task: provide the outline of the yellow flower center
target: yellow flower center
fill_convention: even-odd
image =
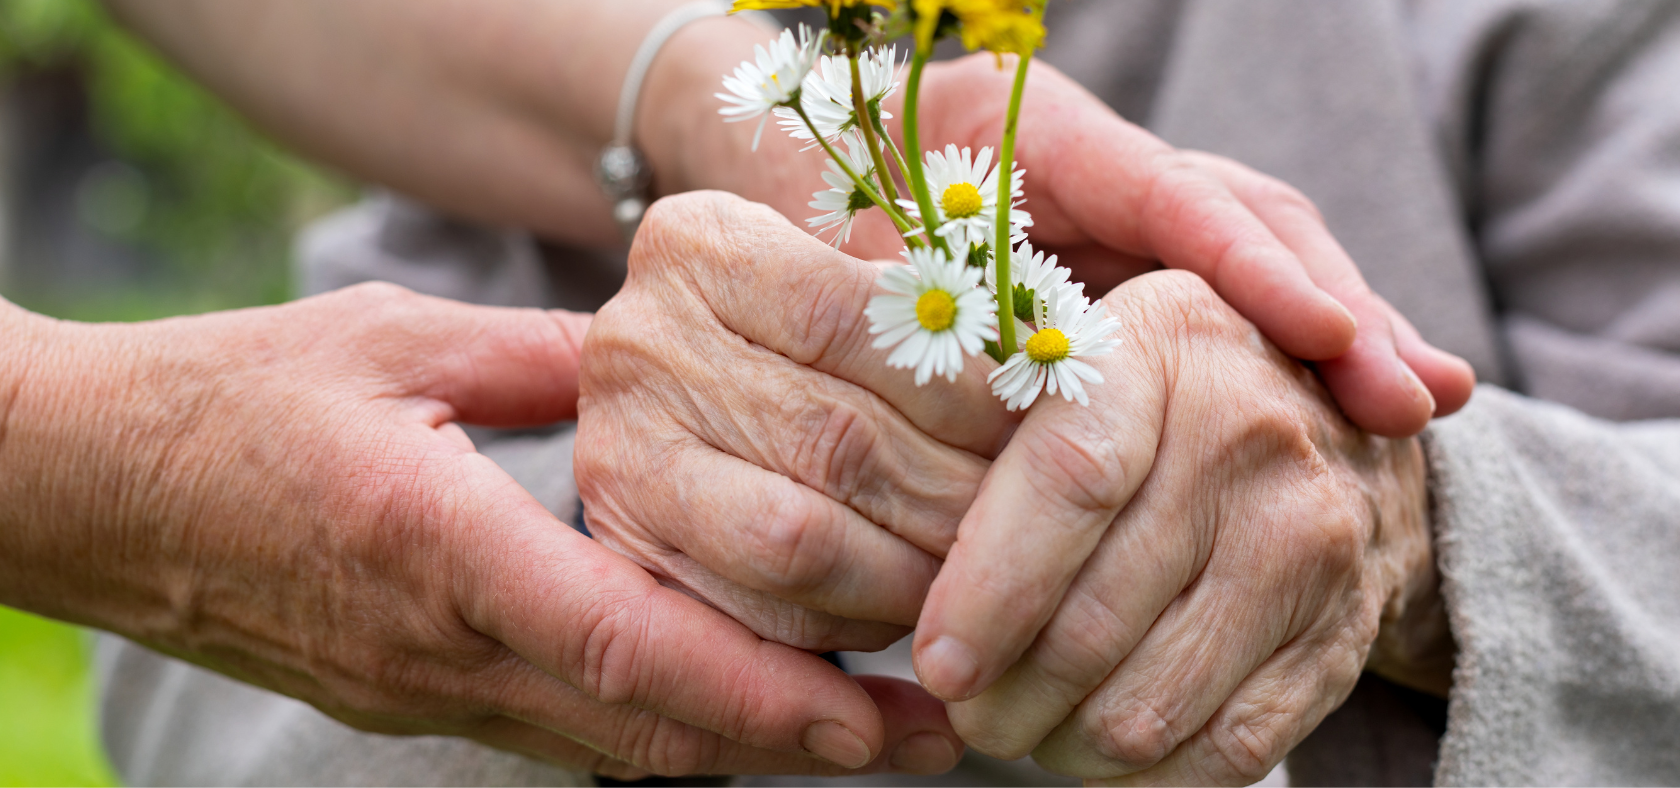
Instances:
[[[948,330],[954,325],[956,314],[956,305],[953,297],[947,292],[940,290],[929,290],[919,297],[916,303],[916,312],[919,323],[927,330],[935,332]]]
[[[1037,332],[1026,342],[1025,353],[1031,361],[1041,364],[1048,364],[1063,360],[1068,357],[1070,349],[1069,341],[1063,332],[1055,328],[1048,328]]]
[[[959,219],[971,217],[979,213],[983,205],[981,195],[975,186],[966,182],[960,182],[952,185],[945,190],[941,199],[941,206],[950,219]]]

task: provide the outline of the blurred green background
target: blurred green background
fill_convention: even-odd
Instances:
[[[355,190],[347,181],[304,164],[254,133],[231,112],[114,25],[98,4],[87,0],[0,0],[0,295],[26,308],[63,318],[94,321],[128,321],[278,302],[291,294],[289,252],[292,236],[304,223],[354,198]],[[91,636],[82,630],[0,607],[0,785],[115,785],[115,778],[99,751],[89,670]]]

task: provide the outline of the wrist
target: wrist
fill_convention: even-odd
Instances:
[[[21,340],[0,361],[7,396],[0,446],[0,568],[0,603],[75,623],[134,633],[134,623],[168,605],[161,590],[168,580],[137,551],[149,531],[129,513],[156,497],[161,480],[155,460],[179,449],[134,404],[137,392],[159,376],[144,374],[135,335],[146,330],[140,326],[75,324],[25,313],[0,317],[7,333],[16,332]]]
[[[1440,588],[1440,576],[1434,561],[1433,532],[1430,522],[1425,461],[1419,440],[1412,438],[1397,470],[1398,492],[1384,505],[1378,539],[1388,541],[1389,562],[1388,595],[1380,616],[1378,632],[1367,661],[1367,669],[1395,683],[1446,698],[1451,686],[1456,653]]]
[[[0,301],[0,393],[0,502],[0,599],[0,603],[59,618],[76,619],[74,604],[66,604],[62,559],[76,550],[70,546],[75,540],[56,518],[52,500],[76,495],[62,495],[63,482],[77,474],[66,471],[76,453],[67,449],[78,422],[66,393],[81,387],[68,378],[80,365],[63,352],[78,345],[63,335],[73,327]]]
[[[786,212],[788,197],[805,188],[804,200],[820,186],[821,157],[799,152],[800,144],[778,130],[775,117],[769,118],[758,151],[751,150],[757,122],[726,123],[717,110],[724,105],[713,95],[721,90],[721,79],[754,55],[754,47],[766,45],[775,33],[744,17],[726,16],[697,20],[670,36],[645,78],[635,124],[635,142],[646,156],[654,177],[652,193],[656,197],[700,189],[718,189],[770,204]]]

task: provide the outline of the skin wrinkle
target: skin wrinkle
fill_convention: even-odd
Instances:
[[[734,425],[733,434],[739,437],[733,440],[726,439],[708,424],[719,419],[718,415],[689,422],[690,429],[695,430],[711,445],[761,465],[765,463],[765,458],[783,454],[787,441],[777,441],[768,447],[753,438],[757,433],[752,424],[744,422],[745,412],[757,409],[727,409],[721,416],[724,422]],[[837,465],[837,470],[827,473],[811,467],[794,475],[819,492],[828,492],[843,500],[854,510],[868,519],[873,519],[882,515],[867,511],[867,501],[861,491],[844,489],[847,471]],[[714,377],[699,375],[681,377],[686,401],[690,403],[689,412],[699,411],[701,397],[716,389]],[[807,448],[794,457],[782,459],[781,467],[799,468],[802,457],[811,457],[811,447],[826,441],[842,447],[851,441],[848,437],[827,438],[820,431],[804,436]],[[881,408],[881,404],[871,395],[867,395],[869,407]],[[848,383],[841,383],[844,389],[862,392],[861,388]],[[742,444],[757,447],[753,452],[738,451]],[[890,521],[886,525],[896,530],[897,523]],[[861,425],[863,420],[851,419],[850,423]],[[860,461],[876,459],[865,454]],[[777,355],[777,361],[785,361],[785,357]],[[832,453],[825,450],[821,453],[825,457]],[[772,350],[765,349],[766,354],[775,354]],[[836,457],[844,456],[834,451]]]
[[[788,227],[785,220],[762,207],[731,200],[718,207],[719,198],[708,196],[709,217],[724,214],[765,227],[763,243],[748,246],[739,256],[752,261],[743,267],[749,272],[789,265],[781,258],[766,261],[763,249],[795,246],[804,260],[796,268],[810,274],[800,278],[795,292],[801,295],[795,306],[781,308],[788,318],[768,327],[730,317],[747,311],[762,291],[783,292],[790,283],[774,277],[735,276],[722,281],[722,288],[686,276],[699,301],[708,306],[710,322],[719,323],[730,336],[756,327],[775,335],[762,338],[769,351],[855,386],[854,379],[871,377],[865,372],[876,369],[878,361],[859,317],[874,286],[874,267],[850,264],[850,276],[842,275],[842,266],[812,263],[839,254]],[[968,452],[980,447],[949,443],[946,433],[962,433],[966,425],[944,423],[946,408],[923,414],[921,430],[940,442]],[[913,425],[917,422],[890,402],[884,403]],[[709,295],[721,288],[732,296]],[[983,365],[988,363],[976,357],[969,362]],[[789,326],[804,327],[789,334]],[[686,272],[685,265],[672,266]]]
[[[825,549],[827,540],[840,531],[839,541],[844,541],[843,528],[812,524],[827,519],[820,505],[805,496],[781,495],[775,498],[770,516],[754,521],[745,532],[756,547],[754,564],[772,588],[763,589],[781,597],[802,597],[820,587],[840,569],[835,550]]]
[[[1332,644],[1375,634],[1373,597],[1385,594],[1376,574],[1362,563],[1371,538],[1366,473],[1378,472],[1415,447],[1354,435],[1297,369],[1220,304],[1208,305],[1205,284],[1176,276],[1135,285],[1113,311],[1140,332],[1149,328],[1156,351],[1137,358],[1162,365],[1157,379],[1166,387],[1164,430],[1155,454],[1171,458],[1184,491],[1171,490],[1164,465],[1153,468],[1128,507],[1185,499],[1202,502],[1184,517],[1221,528],[1192,527],[1200,542],[1187,556],[1190,576],[1141,640],[1109,674],[1119,682],[1090,696],[1079,711],[1083,734],[1056,733],[1034,748],[1047,767],[1095,778],[1136,769],[1100,755],[1104,740],[1136,760],[1166,759],[1135,776],[1140,780],[1169,779],[1212,751],[1195,754],[1197,730],[1213,730],[1281,758],[1280,742],[1296,740],[1332,707],[1297,697],[1276,708],[1251,705],[1250,681],[1275,682],[1264,673],[1304,648],[1302,671],[1310,683],[1344,696],[1358,674],[1361,650]],[[1079,643],[1057,629],[1081,625],[1099,630],[1076,615],[1095,612],[1080,606],[1088,592],[1103,588],[1078,579],[1026,658],[1040,660],[1031,684],[1053,695],[1086,696],[1076,669],[1072,693],[1053,690],[1055,662],[1045,637]],[[1238,577],[1257,554],[1281,556],[1287,570],[1235,585],[1217,578]],[[1232,651],[1219,642],[1214,632],[1253,632],[1259,647]],[[1173,687],[1214,686],[1211,709],[1174,694]],[[1253,506],[1277,495],[1296,504],[1295,515],[1252,512]],[[1142,527],[1145,521],[1116,520],[1104,540],[1110,552],[1124,545],[1119,528]],[[986,729],[986,718],[953,714],[960,730]],[[1212,449],[1174,437],[1185,430],[1207,437]],[[990,707],[1020,717],[1003,696],[993,698]],[[1211,409],[1190,404],[1206,400],[1237,403],[1234,407]],[[1232,386],[1233,379],[1265,381],[1261,389]],[[1253,718],[1232,718],[1220,709],[1225,702]],[[1236,357],[1198,350],[1228,346]],[[1223,623],[1208,631],[1192,625],[1209,620]],[[1280,719],[1301,727],[1271,728]],[[969,590],[986,591],[983,583],[969,583]],[[1007,605],[992,612],[1007,618]]]
[[[822,402],[814,419],[793,421],[817,422],[817,429],[806,429],[793,458],[783,458],[788,467],[797,468],[796,478],[818,480],[819,484],[811,486],[815,491],[844,502],[865,519],[874,520],[860,503],[864,496],[858,481],[869,478],[896,478],[899,474],[871,474],[881,454],[884,441],[873,420],[841,401]]]
[[[680,590],[690,594],[708,604],[716,604],[719,600],[705,598],[710,594],[704,589],[717,587],[717,582],[722,582],[729,594],[752,593],[758,598],[772,603],[772,609],[778,612],[778,619],[785,619],[790,615],[797,615],[802,621],[809,621],[813,615],[823,622],[824,629],[830,632],[836,632],[838,627],[851,628],[855,626],[852,622],[801,608],[795,609],[789,608],[787,604],[756,591],[750,592],[718,576],[715,581],[707,578],[714,577],[709,570],[701,569],[697,563],[681,560],[673,554],[667,556],[665,560],[660,562],[664,572],[676,579]],[[749,622],[759,621],[760,617],[752,614],[752,610],[758,606],[743,609],[737,605],[723,605],[733,616]],[[706,451],[715,453],[720,457],[728,457],[711,446],[696,442],[696,447],[704,446]],[[777,635],[777,631],[764,631],[762,625],[753,628],[762,635],[769,637]],[[599,524],[603,536],[609,536],[613,529],[607,527],[604,521]],[[767,563],[762,559],[745,562],[749,566],[763,566]],[[650,535],[637,538],[639,542],[645,538],[662,544],[664,540]],[[685,570],[671,568],[670,561],[675,561],[689,568]],[[818,644],[799,640],[798,645],[805,647],[812,647]],[[859,646],[864,644],[855,640],[847,641],[848,645]],[[787,593],[786,582],[780,582],[783,592]],[[831,635],[823,635],[823,641],[830,642]],[[769,521],[778,521],[777,517],[765,518]],[[778,554],[772,554],[770,558],[775,558]],[[732,542],[732,548],[737,545]]]
[[[9,362],[0,368],[11,385],[4,387],[4,396],[0,398],[0,458],[4,458],[8,439],[12,432],[11,421],[15,407],[32,376],[35,363],[35,352],[38,342],[28,335],[29,316],[17,314],[18,310],[8,302],[0,298],[0,307],[11,326],[7,327],[7,334],[22,335],[6,343],[12,352],[6,354],[5,360]]]
[[[196,360],[168,370],[149,368],[158,363],[159,355],[148,342],[124,355],[136,361],[125,365],[128,382],[122,389],[129,396],[142,391],[138,400],[158,403],[143,417],[118,430],[118,456],[140,458],[139,468],[122,463],[113,469],[114,498],[119,520],[145,522],[140,512],[181,510],[191,512],[195,507],[187,502],[203,500],[206,476],[215,470],[194,465],[191,449],[211,410],[227,389],[221,378],[226,370],[212,360],[203,375]],[[200,568],[208,561],[203,551],[211,547],[195,536],[195,518],[190,515],[180,531],[163,530],[164,540],[158,546],[173,565],[165,580],[172,620],[171,629],[190,643],[201,644],[203,622],[209,615],[204,602],[207,591],[194,581],[205,574]],[[165,390],[160,396],[147,396],[159,388]]]
[[[682,578],[679,589],[691,594],[705,603],[725,609],[731,615],[746,622],[761,635],[804,648],[815,648],[822,645],[864,646],[856,637],[842,632],[860,626],[882,626],[854,622],[804,608],[796,608],[761,591],[734,584],[715,574],[673,548],[669,550],[661,547],[652,550],[660,556],[664,572],[675,578]],[[764,628],[762,612],[767,604],[777,621],[822,622],[822,632],[818,641],[800,640],[786,640],[775,627]],[[883,646],[903,633],[901,627],[891,627],[895,633],[878,645]],[[696,448],[704,446],[703,450],[725,456],[712,447],[696,442]],[[611,543],[612,529],[604,529],[601,537]],[[730,550],[739,549],[738,541],[728,541]],[[751,604],[733,600],[751,600]],[[638,537],[638,541],[655,537]]]

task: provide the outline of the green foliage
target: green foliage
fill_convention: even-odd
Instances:
[[[96,733],[93,694],[87,668],[90,646],[87,633],[76,628],[0,606],[0,786],[56,785],[109,786],[118,784],[101,751]]]
[[[94,129],[101,144],[127,165],[99,173],[81,206],[85,221],[100,233],[155,256],[168,280],[136,300],[119,293],[17,294],[19,303],[72,318],[139,319],[167,314],[279,302],[290,294],[287,258],[292,235],[305,222],[348,200],[354,193],[345,182],[306,165],[253,132],[237,115],[116,26],[92,0],[0,0],[0,82],[24,72],[69,68],[81,74],[87,86]],[[106,303],[124,304],[118,315],[87,314]],[[132,309],[151,302],[155,308]]]

